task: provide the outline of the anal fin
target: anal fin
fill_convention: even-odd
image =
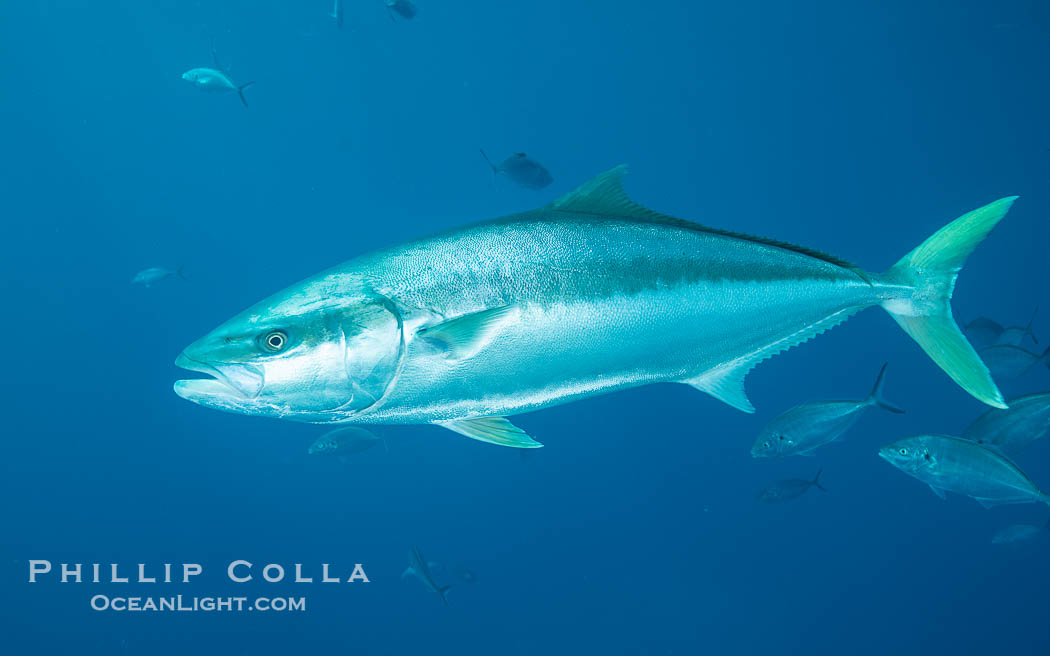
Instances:
[[[745,378],[752,366],[746,365],[710,371],[700,376],[683,382],[722,401],[735,408],[747,413],[755,413],[755,408],[747,397],[744,385]]]
[[[940,499],[945,500],[947,499],[945,491],[943,489],[936,487],[931,484],[929,487]]]
[[[761,362],[767,359],[807,341],[844,321],[863,307],[852,306],[840,310],[818,321],[736,359],[682,382],[711,395],[735,408],[748,413],[754,413],[755,409],[747,397],[744,387],[744,380],[748,372]]]
[[[519,448],[539,448],[544,445],[532,439],[529,435],[505,418],[501,417],[481,417],[477,418],[441,422],[436,422],[445,428],[470,438],[498,445]]]

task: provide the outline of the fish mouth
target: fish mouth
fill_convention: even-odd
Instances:
[[[263,370],[258,366],[242,363],[221,363],[211,364],[193,359],[182,352],[175,361],[175,365],[184,369],[213,376],[210,378],[177,380],[173,387],[176,394],[185,399],[198,402],[205,399],[223,398],[244,401],[257,398],[261,392],[265,382]]]

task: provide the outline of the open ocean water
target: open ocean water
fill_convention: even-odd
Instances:
[[[307,454],[323,427],[215,412],[176,397],[174,359],[187,344],[263,297],[351,257],[446,228],[542,206],[616,164],[629,163],[628,191],[639,204],[716,227],[800,243],[881,272],[949,220],[1005,195],[1021,196],[1007,218],[974,253],[959,279],[952,307],[961,324],[980,316],[1023,326],[1034,311],[1038,353],[1050,342],[1047,254],[1050,243],[1050,5],[1043,1],[676,2],[420,0],[410,21],[375,0],[345,0],[341,28],[328,1],[34,0],[0,5],[0,249],[3,440],[0,475],[0,654],[667,654],[1050,654],[1050,533],[1013,545],[992,544],[993,533],[1013,523],[1044,524],[1050,513],[1042,503],[985,508],[957,494],[944,501],[876,456],[880,446],[919,433],[958,434],[986,408],[952,383],[878,308],[755,368],[746,383],[757,413],[748,415],[684,385],[655,384],[517,416],[514,422],[546,445],[526,455],[430,426],[374,427],[387,444],[341,461]],[[886,361],[886,396],[907,410],[902,416],[871,409],[845,438],[809,456],[756,461],[748,451],[765,422],[801,401],[863,398]],[[181,596],[306,599],[306,610],[163,612],[93,610],[93,598]],[[554,183],[534,191],[492,174],[478,148],[497,161],[522,151],[549,169]],[[222,68],[245,92],[207,94],[179,77],[188,69],[212,66],[212,44]],[[820,469],[822,486],[789,503],[762,504],[755,497],[777,479],[812,478]],[[400,578],[414,546],[436,563],[434,578],[450,588],[447,607],[415,578]],[[1017,453],[1016,461],[1038,485],[1050,490],[1050,438]],[[1050,389],[1050,371],[1041,365],[1000,385],[1007,398]],[[202,566],[190,583],[136,583],[138,563],[154,578],[166,563]],[[148,266],[183,272],[145,287],[130,280]],[[238,559],[252,563],[250,583],[232,582],[226,567]],[[82,564],[84,583],[60,582],[60,563]],[[31,561],[45,560],[54,570],[30,584]],[[269,562],[288,570],[281,583],[261,580]],[[359,562],[370,582],[345,582]],[[89,583],[91,563],[101,563],[103,583]],[[292,583],[296,562],[314,583]],[[323,562],[342,583],[320,583]],[[109,582],[111,562],[130,583]]]

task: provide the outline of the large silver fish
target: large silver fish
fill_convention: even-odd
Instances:
[[[1019,449],[1044,436],[1050,429],[1050,392],[1043,392],[1009,400],[1009,409],[990,409],[979,417],[963,432],[962,437],[979,443],[993,446],[1005,450]]]
[[[936,233],[881,275],[869,274],[831,256],[790,244],[717,230],[658,213],[631,202],[621,187],[626,167],[616,167],[543,208],[469,226],[365,255],[305,280],[249,308],[184,349],[175,364],[215,378],[177,381],[175,393],[200,405],[237,413],[320,423],[438,424],[474,439],[515,447],[541,446],[504,417],[617,390],[661,382],[686,383],[746,412],[754,410],[744,391],[744,377],[758,363],[826,331],[866,307],[881,305],[959,385],[988,405],[1006,406],[987,370],[952,319],[949,301],[959,269],[971,251],[1003,217],[1016,197],[1005,198],[964,215]]]
[[[879,456],[902,471],[927,484],[940,498],[945,499],[945,490],[972,497],[986,507],[1002,504],[1041,502],[1050,505],[1050,496],[1041,491],[1016,465],[995,450],[965,439],[950,436],[923,435],[900,440],[880,449]]]
[[[755,458],[769,458],[796,455],[810,455],[821,446],[837,440],[853,426],[868,407],[877,406],[894,413],[903,413],[904,411],[884,398],[882,391],[886,367],[885,363],[879,373],[871,393],[866,399],[857,401],[822,401],[805,403],[794,407],[777,416],[764,427],[752,446],[751,455]]]
[[[998,344],[980,350],[979,354],[985,364],[995,378],[1001,380],[1018,377],[1026,373],[1037,364],[1042,363],[1050,369],[1050,346],[1040,354],[1033,353],[1021,347],[1005,344]]]

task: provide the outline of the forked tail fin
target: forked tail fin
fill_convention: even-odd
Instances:
[[[1032,339],[1034,343],[1038,344],[1039,343],[1033,331],[1034,320],[1038,311],[1038,307],[1037,305],[1030,319],[1025,328],[1025,332],[1024,334]]]
[[[238,86],[237,89],[238,94],[244,106],[247,108],[248,104],[245,97],[243,92],[245,88],[256,83],[253,80],[245,83]]]
[[[1006,214],[1017,197],[1013,196],[1001,199],[963,215],[937,232],[897,262],[884,276],[885,282],[906,285],[914,289],[908,297],[885,300],[882,305],[897,322],[956,383],[979,400],[994,407],[1003,408],[1008,407],[987,368],[962,333],[952,317],[950,302],[957,276],[968,256]]]
[[[822,473],[822,468],[817,473],[814,478],[809,484],[816,487],[822,491],[828,491],[820,484],[820,477]]]
[[[882,366],[869,398],[869,402],[881,408],[894,413],[901,414],[905,412],[902,408],[889,401],[883,395],[884,377],[888,362]]]

